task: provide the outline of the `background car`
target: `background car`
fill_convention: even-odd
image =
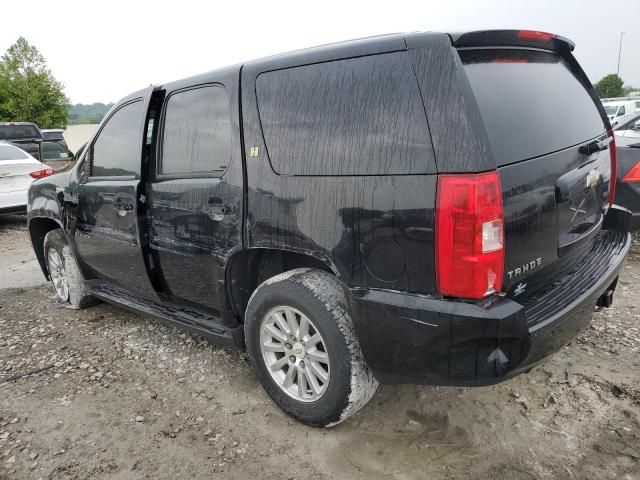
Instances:
[[[57,172],[63,172],[72,168],[76,160],[76,156],[64,145],[60,143],[44,141],[39,144],[39,159],[47,165],[53,168]]]
[[[638,137],[616,137],[618,174],[617,179],[615,203],[624,207],[632,211],[631,231],[640,230],[640,131],[638,131]]]
[[[640,111],[638,113],[623,123],[620,124],[613,127],[614,133],[615,133],[616,143],[620,143],[622,137],[632,139],[632,143],[640,141]],[[628,141],[623,143],[629,143]]]
[[[35,179],[39,179],[51,175],[56,172],[53,168],[42,163],[24,151],[17,147],[6,142],[0,142],[0,215],[26,213],[27,197],[28,188]]]
[[[34,123],[28,122],[0,122],[0,141],[9,142],[19,147],[34,157],[38,157],[39,153],[39,144],[44,140],[40,130]]]
[[[605,101],[602,103],[606,113],[611,123],[614,127],[626,122],[636,115],[637,109],[635,101],[624,100],[626,101]]]
[[[42,136],[45,141],[54,142],[58,143],[68,148],[66,141],[64,137],[64,130],[60,129],[41,129]]]

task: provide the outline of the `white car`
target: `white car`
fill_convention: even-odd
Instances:
[[[612,126],[614,127],[626,122],[637,115],[637,107],[635,101],[623,100],[625,101],[603,101],[603,106]]]
[[[614,129],[615,136],[617,144],[623,144],[636,143],[640,142],[640,113],[637,113],[634,117],[622,124],[617,125]]]
[[[55,170],[37,160],[26,152],[15,146],[5,142],[0,142],[0,215],[11,214],[26,213],[27,207],[27,196],[29,187],[34,180],[54,174]]]

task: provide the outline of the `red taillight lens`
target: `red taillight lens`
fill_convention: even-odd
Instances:
[[[504,270],[504,218],[500,178],[497,171],[479,174],[442,175],[438,177],[438,186],[436,208],[436,277],[438,290],[442,295],[474,299],[479,299],[501,290]]]
[[[40,179],[54,174],[55,170],[49,167],[38,171],[30,172],[29,174],[32,178],[36,179]]]
[[[627,173],[623,178],[622,181],[627,182],[640,182],[640,159]]]
[[[609,145],[611,162],[611,173],[609,195],[609,204],[614,205],[617,176],[617,151],[614,132],[612,130],[608,130],[608,136],[612,139]]]
[[[526,30],[520,30],[518,33],[518,38],[527,40],[531,40],[550,41],[555,38],[557,38],[555,34],[540,31]]]

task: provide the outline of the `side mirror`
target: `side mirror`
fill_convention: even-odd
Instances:
[[[67,170],[72,167],[75,162],[75,157],[72,152],[63,145],[55,142],[41,142],[39,145],[39,153],[40,161],[53,168],[58,172],[62,172]]]
[[[640,120],[639,120],[635,122],[632,128],[634,130],[640,130]]]

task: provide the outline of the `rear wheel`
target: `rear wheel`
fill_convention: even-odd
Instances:
[[[84,308],[97,303],[97,299],[92,296],[78,267],[72,252],[61,230],[57,229],[51,231],[45,236],[44,245],[44,251],[47,268],[51,282],[58,300],[66,304],[70,307],[76,309]]]
[[[296,269],[273,277],[260,285],[250,299],[245,316],[245,331],[248,355],[264,388],[277,405],[288,414],[305,423],[315,426],[332,426],[347,419],[365,405],[375,393],[378,384],[364,361],[346,305],[343,290],[333,275],[322,271],[310,269]]]

